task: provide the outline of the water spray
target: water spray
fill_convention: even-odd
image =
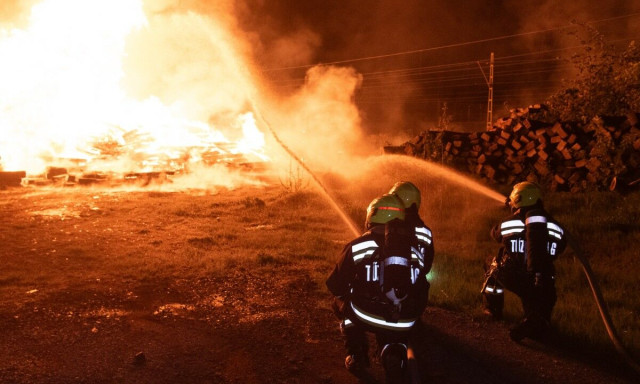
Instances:
[[[253,110],[258,117],[265,125],[278,144],[309,174],[316,185],[321,191],[323,195],[334,209],[335,209],[341,218],[350,229],[354,236],[360,236],[361,232],[350,218],[338,204],[315,174],[286,144],[282,142],[277,134],[273,129],[271,125],[261,113],[253,101],[251,101]]]

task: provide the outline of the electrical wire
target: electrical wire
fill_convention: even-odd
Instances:
[[[574,28],[576,23],[567,25],[539,30],[519,33],[488,38],[471,41],[456,43],[421,49],[410,50],[387,54],[375,55],[364,57],[325,62],[295,66],[262,69],[263,72],[268,72],[297,69],[309,68],[318,65],[329,65],[342,64],[400,56],[433,51],[445,49],[461,47],[483,43],[504,40],[517,37],[529,36],[538,34],[559,31]],[[597,24],[609,21],[619,20],[625,18],[640,16],[640,12],[617,16],[588,22],[584,23],[588,25]]]

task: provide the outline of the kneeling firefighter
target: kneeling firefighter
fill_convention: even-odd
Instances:
[[[340,328],[345,342],[346,352],[345,367],[356,376],[369,366],[367,332],[373,333],[376,337],[379,355],[387,376],[387,381],[392,382],[403,376],[407,362],[407,345],[411,332],[418,323],[427,303],[428,287],[426,278],[424,258],[411,228],[404,223],[405,215],[404,205],[395,195],[385,194],[369,203],[365,224],[367,232],[346,245],[334,269],[326,281],[327,287],[334,296],[333,310],[340,321]]]
[[[431,229],[427,226],[419,215],[419,211],[421,203],[421,192],[414,184],[408,181],[399,181],[393,185],[389,193],[397,196],[402,201],[405,208],[405,222],[413,231],[418,241],[420,252],[423,254],[425,263],[424,270],[428,274],[432,267],[434,258],[434,249],[433,238]]]
[[[555,270],[553,262],[566,248],[566,240],[563,229],[543,207],[542,192],[537,184],[530,182],[522,182],[515,185],[505,203],[512,209],[512,215],[504,219],[492,229],[491,236],[502,245],[497,255],[485,267],[486,274],[482,292],[485,311],[497,319],[501,318],[504,304],[504,287],[516,294],[521,300],[524,313],[523,320],[510,331],[510,337],[515,341],[519,341],[526,337],[533,338],[545,337],[550,328],[551,315],[557,299],[555,285]]]

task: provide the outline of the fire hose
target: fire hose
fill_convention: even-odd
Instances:
[[[608,335],[616,350],[629,366],[638,373],[640,373],[640,365],[637,364],[629,354],[624,347],[618,336],[609,313],[607,307],[598,284],[594,277],[594,274],[584,252],[577,241],[573,237],[568,234],[566,234],[569,246],[573,249],[576,256],[582,265],[583,271],[587,279],[600,314]]]

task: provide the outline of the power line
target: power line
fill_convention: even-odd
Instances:
[[[513,38],[563,30],[571,28],[576,24],[570,24],[564,26],[514,34],[482,39],[427,48],[414,50],[410,50],[388,54],[376,55],[365,57],[341,60],[331,62],[276,68],[264,69],[263,72],[268,72],[284,70],[308,68],[318,65],[329,65],[349,63],[386,58],[412,54],[465,46]],[[640,12],[623,15],[588,22],[585,24],[595,24],[632,17],[640,15]]]

